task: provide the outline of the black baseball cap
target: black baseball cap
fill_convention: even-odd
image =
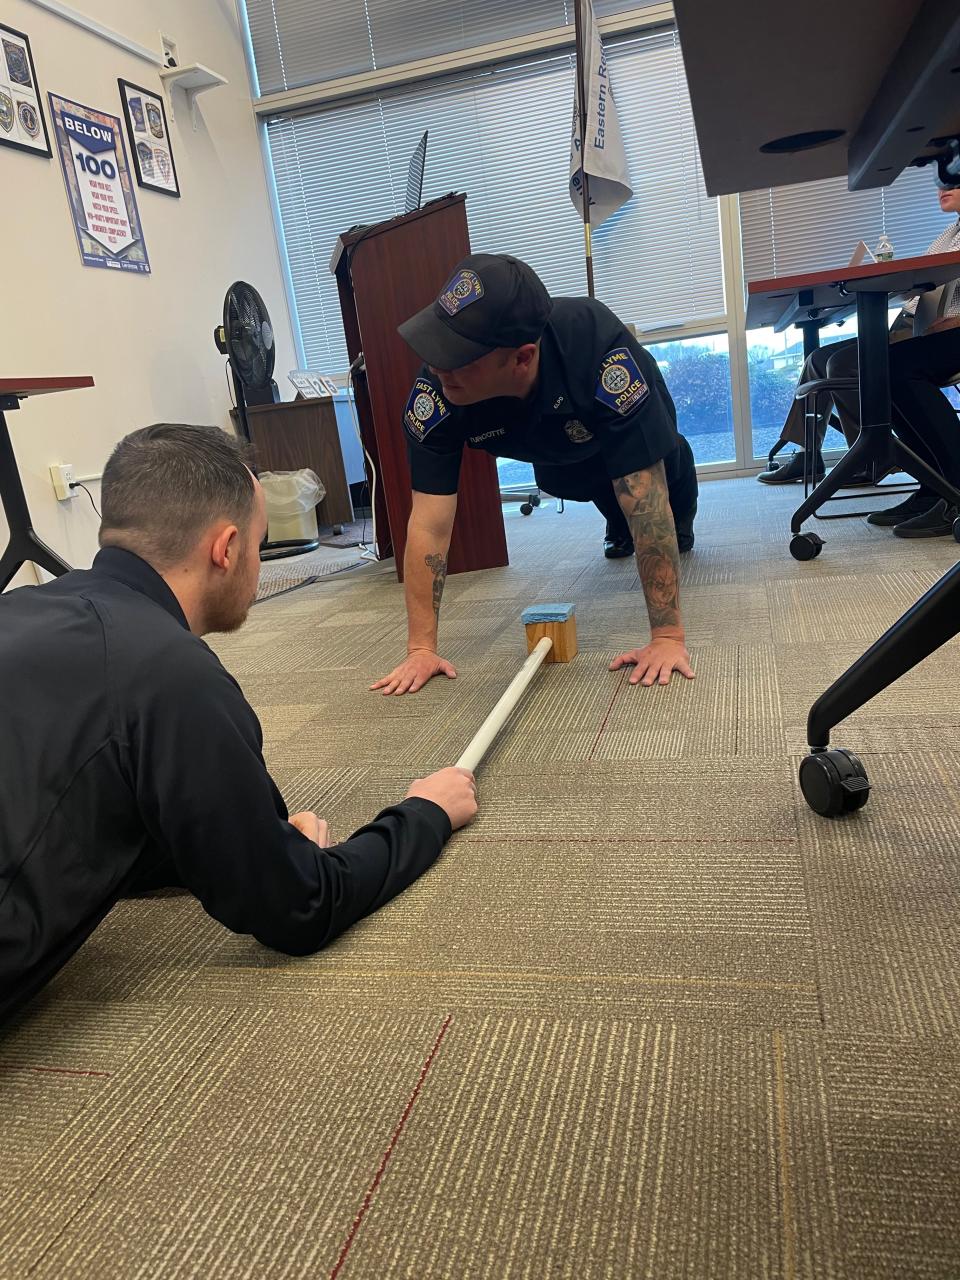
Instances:
[[[460,368],[500,347],[515,347],[539,340],[552,309],[552,301],[542,281],[526,263],[507,255],[474,254],[465,258],[457,265],[437,299],[399,326],[398,332],[426,364],[445,371]]]

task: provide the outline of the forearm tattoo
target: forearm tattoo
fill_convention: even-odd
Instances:
[[[432,598],[435,617],[439,616],[440,606],[447,570],[447,558],[440,553],[425,556],[425,562],[433,575]]]
[[[633,473],[614,482],[615,491],[629,523],[634,541],[639,574],[647,605],[651,629],[681,626],[679,595],[679,551],[663,465],[661,461],[649,469]]]

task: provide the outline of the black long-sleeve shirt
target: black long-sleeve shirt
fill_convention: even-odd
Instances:
[[[261,726],[238,685],[203,641],[191,634],[179,603],[162,578],[140,558],[119,548],[105,548],[88,571],[75,571],[39,588],[22,588],[0,596],[0,1020],[42,986],[82,944],[125,891],[144,882],[181,884],[194,893],[208,913],[234,932],[251,934],[265,945],[289,954],[312,953],[395,896],[433,864],[452,831],[446,813],[432,802],[412,798],[384,810],[345,842],[323,851],[288,823],[286,806],[263,761]]]

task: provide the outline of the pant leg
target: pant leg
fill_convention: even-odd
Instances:
[[[606,518],[611,537],[624,541],[631,536],[628,523],[601,458],[595,456],[576,466],[535,465],[534,471],[537,484],[552,495],[574,501],[591,501]],[[686,438],[678,434],[678,446],[663,459],[670,503],[676,523],[691,531],[697,509],[698,485],[692,448]]]
[[[615,539],[625,541],[631,537],[629,526],[603,462],[597,455],[575,466],[562,466],[539,464],[534,466],[535,479],[539,487],[556,497],[571,501],[592,502],[606,519],[610,536]]]
[[[825,373],[828,378],[858,378],[858,351],[856,338],[824,348],[827,354]],[[861,427],[859,391],[854,389],[847,391],[835,391],[832,395],[833,401],[848,447],[852,445],[859,436]],[[824,435],[821,431],[821,442]]]
[[[694,456],[690,444],[683,435],[679,435],[679,442],[677,448],[664,458],[664,464],[670,504],[678,529],[682,525],[690,531],[697,511],[699,489]]]
[[[933,462],[950,483],[960,487],[960,419],[940,388],[960,372],[960,328],[902,341],[893,345],[890,350],[891,396],[895,410],[894,425],[898,435],[921,456]]]
[[[791,403],[781,433],[780,439],[804,447],[805,442],[804,419],[804,403],[794,398]],[[804,361],[798,379],[798,384],[826,377],[826,363],[829,352],[829,348],[817,348]],[[818,418],[816,426],[816,443],[818,448],[822,443],[826,429],[826,414]]]

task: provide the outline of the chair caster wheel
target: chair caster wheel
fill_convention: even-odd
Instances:
[[[530,502],[525,502],[520,505],[520,513],[524,516],[529,516],[533,510],[533,506]]]
[[[797,534],[793,536],[789,545],[790,552],[794,559],[801,561],[808,561],[818,557],[825,541],[815,533],[807,532]]]
[[[870,786],[865,769],[857,756],[846,749],[838,748],[809,754],[800,764],[799,777],[802,793],[810,808],[822,816],[837,817],[862,808],[869,798]]]
[[[956,542],[960,543],[960,516],[954,521],[953,528],[953,537]]]

